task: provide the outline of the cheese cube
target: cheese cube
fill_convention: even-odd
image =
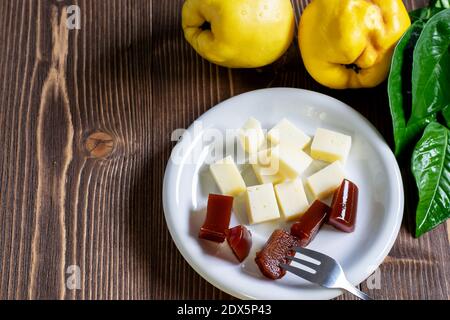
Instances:
[[[246,186],[244,181],[232,157],[228,155],[228,157],[218,161],[210,166],[210,170],[219,188],[224,195],[236,196],[245,191],[246,190]]]
[[[321,199],[325,198],[333,193],[340,185],[345,177],[344,171],[340,162],[336,161],[311,176],[307,178],[307,184],[310,189],[315,197]]]
[[[345,164],[347,158],[351,147],[352,142],[352,138],[350,136],[322,128],[318,128],[314,137],[311,147],[311,156],[316,159],[321,160],[328,162],[333,162],[338,160]]]
[[[269,183],[261,185],[253,186],[247,188],[247,212],[250,224],[254,224],[272,220],[280,218],[280,215],[274,190],[273,185]]]
[[[299,147],[297,148],[304,149],[308,145],[311,140],[311,138],[289,121],[285,119],[283,119],[273,128],[268,132],[268,138],[274,145],[281,144],[288,144],[294,147]]]
[[[281,174],[286,177],[291,178],[295,178],[304,172],[309,166],[312,163],[313,159],[299,148],[293,148],[292,146],[281,144],[271,149],[271,155],[275,167],[278,166]]]
[[[265,139],[261,124],[259,121],[253,118],[249,118],[242,128],[239,130],[238,137],[241,144],[244,150],[250,154],[252,154],[258,151],[260,147],[263,143]]]
[[[283,183],[275,185],[275,190],[279,206],[283,215],[286,220],[292,220],[297,218],[303,214],[308,209],[309,205],[305,192],[302,181],[299,179],[294,179],[296,180],[286,181]]]
[[[271,174],[272,170],[257,164],[252,164],[252,167],[255,174],[259,182],[262,184],[270,183],[275,184],[283,181],[284,180],[284,176],[283,176],[278,172],[274,174]]]
[[[272,158],[270,149],[266,149],[259,152],[254,156],[250,158],[250,162],[252,166],[254,172],[258,180],[262,184],[271,183],[275,184],[280,182],[284,180],[284,176],[282,176],[278,169],[278,164],[274,163]]]

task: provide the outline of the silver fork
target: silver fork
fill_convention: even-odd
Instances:
[[[306,280],[320,285],[327,288],[343,289],[364,300],[373,300],[369,296],[352,285],[347,279],[340,264],[332,258],[322,253],[301,247],[295,247],[294,250],[299,253],[318,261],[319,265],[296,257],[288,256],[285,258],[301,264],[315,271],[314,273],[285,264],[280,265],[282,268]]]

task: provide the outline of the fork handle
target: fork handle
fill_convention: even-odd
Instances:
[[[349,284],[342,288],[343,289],[358,297],[363,300],[373,300],[372,298],[360,290],[355,287],[350,283],[347,283]]]

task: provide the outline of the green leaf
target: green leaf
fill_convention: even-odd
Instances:
[[[408,124],[420,123],[425,118],[436,113],[444,108],[450,102],[450,55],[449,51],[450,43],[450,9],[445,9],[431,18],[425,25],[414,50],[413,60],[412,81],[412,114]]]
[[[450,132],[447,128],[436,122],[433,122],[428,125],[424,132],[423,136],[416,146],[412,158],[412,171],[415,178],[419,193],[419,202],[416,213],[416,237],[420,236],[426,232],[432,229],[450,217]]]
[[[407,118],[411,113],[411,75],[413,51],[416,43],[426,22],[419,20],[412,24],[400,40],[395,48],[392,60],[390,72],[388,80],[388,94],[393,126],[395,146],[395,153],[397,156],[409,145],[416,139],[426,125],[433,120],[433,117],[429,117],[420,122],[407,126]]]
[[[442,11],[445,8],[437,7],[423,7],[425,8],[420,8],[409,12],[410,17],[413,23],[414,22],[419,20],[423,20],[425,21],[429,19],[436,14]]]
[[[444,119],[447,126],[448,127],[450,128],[450,105],[447,105],[442,111],[442,115]]]
[[[410,12],[409,13],[412,22],[414,22],[420,19],[424,20],[428,20],[429,19],[436,14],[445,9],[450,8],[450,0],[431,0],[429,6],[421,8],[416,9]]]
[[[450,8],[450,0],[431,0],[430,3],[430,7],[445,8]]]

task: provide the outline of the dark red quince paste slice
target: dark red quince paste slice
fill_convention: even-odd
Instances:
[[[292,225],[291,230],[291,234],[299,239],[299,245],[303,247],[307,246],[314,238],[321,227],[327,219],[328,215],[330,211],[330,207],[317,199],[304,214]]]
[[[251,232],[244,226],[240,225],[227,230],[227,241],[229,245],[232,249],[237,258],[241,263],[247,257],[251,249],[252,243],[252,239]]]
[[[203,225],[200,230],[199,234],[199,238],[208,240],[220,243],[224,242],[226,235],[226,231],[228,230],[231,216],[231,212],[233,204],[233,197],[224,195],[210,194],[208,198],[207,211],[206,219]]]
[[[280,279],[285,275],[286,271],[281,268],[279,264],[290,264],[290,261],[284,257],[289,256],[294,256],[296,252],[292,249],[299,245],[297,239],[286,231],[279,229],[274,231],[262,250],[257,253],[256,256],[255,261],[263,275],[271,279]]]
[[[354,231],[355,227],[357,213],[358,197],[358,187],[354,183],[350,181],[345,179],[342,183],[339,188],[334,194],[332,203],[331,208],[331,212],[327,223],[342,231],[349,233]]]

